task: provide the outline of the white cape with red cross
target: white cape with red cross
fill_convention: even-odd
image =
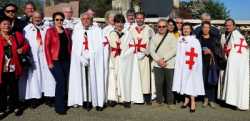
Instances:
[[[199,40],[197,40],[195,36],[187,36],[183,37],[183,36],[178,40],[177,47],[176,62],[175,67],[174,78],[173,83],[172,90],[178,93],[193,96],[203,95],[205,94],[204,89],[203,79],[202,70],[202,57],[201,46],[199,42]]]
[[[42,93],[47,97],[54,97],[55,95],[55,88],[56,84],[55,80],[48,67],[47,61],[46,60],[44,48],[45,44],[44,44],[47,27],[43,26],[37,27],[32,24],[28,24],[24,29],[24,34],[25,38],[27,41],[29,43],[32,57],[32,64],[33,64],[31,68],[29,68],[27,81],[26,79],[24,82],[26,82],[25,85],[26,86],[20,86],[21,93],[25,92],[25,99],[39,99],[42,97]],[[20,81],[21,85],[22,85],[23,81],[21,80]],[[37,29],[39,29],[40,33],[39,34],[38,32]],[[24,88],[26,89],[21,89]]]
[[[72,38],[72,46],[71,59],[69,79],[68,100],[68,106],[78,105],[82,105],[84,101],[85,102],[91,102],[94,107],[98,106],[101,107],[104,105],[105,97],[105,89],[104,85],[105,77],[104,54],[104,49],[103,44],[104,38],[102,30],[98,27],[94,26],[90,27],[89,30],[84,29],[81,22],[75,26],[75,27],[73,31]],[[88,66],[88,86],[87,83],[85,69],[85,66]],[[87,36],[86,38],[85,32],[87,32]]]
[[[243,110],[248,110],[249,108],[249,50],[246,41],[244,37],[238,30],[234,30],[229,41],[230,44],[231,42],[231,50],[228,56],[228,60],[226,69],[225,73],[225,77],[222,95],[222,99],[228,104],[235,106],[240,109]]]

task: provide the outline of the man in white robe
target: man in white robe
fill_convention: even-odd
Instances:
[[[29,24],[24,28],[25,38],[29,44],[31,49],[31,54],[33,59],[33,63],[31,68],[29,68],[28,79],[27,78],[26,91],[25,100],[32,99],[39,99],[42,97],[42,93],[47,97],[54,97],[55,95],[55,81],[47,65],[47,62],[45,57],[44,46],[44,40],[47,28],[42,24],[42,20],[43,18],[42,14],[39,13],[35,11],[32,17],[32,23]]]
[[[79,20],[75,18],[73,18],[73,12],[74,12],[72,8],[73,7],[67,6],[63,8],[63,12],[65,17],[65,19],[63,23],[63,27],[66,28],[72,29],[72,31],[74,27],[79,21]]]
[[[145,17],[144,13],[140,12],[137,12],[135,16],[136,23],[131,27],[130,31],[132,34],[133,38],[135,38],[135,43],[130,45],[131,46],[136,46],[136,50],[135,52],[138,56],[139,68],[141,80],[142,82],[141,81],[142,92],[144,96],[144,99],[145,103],[150,104],[151,104],[151,91],[152,93],[151,86],[151,67],[149,53],[150,42],[155,34],[153,29],[149,26],[144,23]]]
[[[135,23],[135,11],[133,9],[129,9],[126,14],[126,24],[125,22],[124,27],[126,30],[130,30],[131,28]]]
[[[234,20],[230,19],[227,19],[225,23],[226,32],[227,34],[222,36],[222,45],[224,48],[225,57],[227,60],[226,70],[225,70],[223,80],[219,80],[219,84],[218,97],[226,102],[227,104],[232,105],[236,107],[241,110],[249,110],[249,48],[246,42],[245,38],[239,31],[235,29],[235,24]]]
[[[97,111],[101,111],[103,107],[105,98],[105,92],[104,83],[105,79],[104,60],[104,52],[103,41],[104,37],[101,28],[96,26],[92,26],[92,17],[85,13],[81,15],[81,22],[76,25],[73,32],[72,39],[73,43],[72,48],[71,63],[70,68],[69,85],[68,102],[68,106],[79,105],[83,105],[84,101],[88,106],[90,102],[93,107],[96,107]],[[86,107],[89,111],[91,106]]]
[[[124,28],[125,19],[123,15],[119,14],[117,15],[116,15],[114,19],[115,25],[115,30],[110,33],[110,44],[111,48],[110,65],[109,81],[108,94],[108,100],[119,102],[123,102],[124,103],[124,107],[129,108],[131,103],[143,103],[143,96],[141,90],[141,82],[139,74],[139,69],[137,57],[135,53],[134,54],[135,49],[136,48],[128,45],[133,44],[134,44],[134,39],[133,39],[131,34],[128,30]]]

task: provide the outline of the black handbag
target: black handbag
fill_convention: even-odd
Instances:
[[[33,59],[31,55],[31,52],[30,51],[28,52],[24,54],[25,53],[21,54],[18,54],[20,59],[21,65],[24,67],[28,67],[26,68],[33,66]],[[18,48],[21,48],[22,46],[17,39],[16,35],[15,34],[14,32],[13,35],[15,38],[17,45]]]
[[[208,75],[208,83],[211,85],[217,85],[218,84],[219,74],[220,69],[216,63],[215,64],[214,56],[212,56],[210,60],[210,63]]]

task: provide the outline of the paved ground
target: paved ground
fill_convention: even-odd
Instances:
[[[24,114],[24,115],[20,117],[16,117],[12,114],[2,120],[5,121],[250,121],[250,111],[237,111],[230,109],[217,106],[217,109],[205,108],[201,107],[200,102],[197,106],[196,112],[192,114],[189,111],[189,109],[179,109],[180,105],[181,104],[177,105],[177,110],[173,111],[167,108],[167,106],[158,107],[142,105],[132,105],[131,109],[126,109],[121,106],[117,106],[114,108],[106,108],[103,112],[98,112],[92,109],[89,113],[81,108],[72,108],[68,110],[68,114],[64,116],[57,115],[53,110],[53,108],[49,108],[48,106],[44,105],[39,106],[37,109],[27,109]]]

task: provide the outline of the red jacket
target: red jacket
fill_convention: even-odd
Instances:
[[[60,44],[59,35],[55,27],[52,27],[48,29],[46,33],[45,40],[45,50],[46,58],[48,65],[54,64],[53,63],[53,61],[58,60],[59,53],[60,49]],[[66,28],[65,30],[64,28],[64,31],[66,35],[68,40],[69,40],[68,48],[69,56],[71,53],[71,44],[72,46],[71,37],[72,32],[71,30]]]
[[[15,33],[15,37],[12,35],[11,34],[10,39],[12,43],[11,50],[13,55],[11,56],[13,57],[11,61],[11,63],[15,65],[15,74],[17,79],[22,73],[22,67],[20,63],[20,59],[18,53],[17,54],[17,49],[22,48],[23,49],[23,53],[24,53],[28,52],[29,48],[29,46],[27,42],[25,40],[22,34],[18,32]],[[2,76],[4,64],[5,63],[4,60],[5,62],[4,56],[5,58],[4,51],[4,45],[6,45],[6,41],[0,34],[0,84],[4,82],[5,81],[7,80],[2,80]],[[19,45],[19,48],[18,47]]]

